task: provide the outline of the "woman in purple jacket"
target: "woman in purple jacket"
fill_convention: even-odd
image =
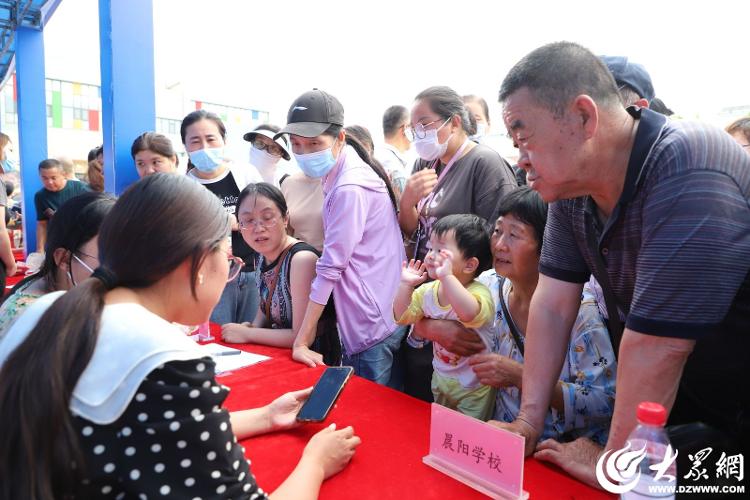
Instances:
[[[343,129],[344,117],[343,107],[336,98],[318,89],[314,89],[298,97],[289,109],[286,127],[278,134],[289,134],[294,155],[301,170],[309,177],[321,179],[324,194],[323,219],[325,239],[323,253],[316,266],[317,275],[312,284],[310,298],[302,324],[293,345],[293,359],[311,366],[323,364],[322,356],[309,348],[315,338],[317,322],[330,295],[334,296],[339,333],[343,346],[343,365],[353,366],[356,374],[384,385],[389,383],[394,356],[404,336],[404,330],[396,325],[392,317],[391,306],[405,256],[396,211],[397,203],[386,174],[357,141],[347,137]]]

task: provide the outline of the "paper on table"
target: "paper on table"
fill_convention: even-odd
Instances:
[[[216,365],[216,374],[219,375],[245,367],[253,365],[271,358],[267,356],[242,351],[236,355],[221,355],[215,356],[211,354],[222,352],[228,352],[237,351],[237,349],[214,343],[204,344],[203,347],[212,358]]]

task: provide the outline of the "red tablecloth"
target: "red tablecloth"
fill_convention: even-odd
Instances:
[[[6,293],[14,286],[25,277],[26,265],[18,265],[18,274],[12,276],[6,277],[6,289],[4,292]],[[17,262],[22,262],[24,259],[24,252],[23,248],[19,249],[14,248],[12,249],[14,257]]]
[[[325,482],[321,490],[321,499],[402,499],[413,493],[420,499],[446,498],[469,499],[487,497],[422,463],[422,457],[428,453],[430,408],[427,403],[355,376],[348,383],[327,420],[321,424],[311,424],[289,431],[255,437],[243,442],[253,471],[260,485],[267,491],[273,491],[294,468],[308,439],[321,428],[334,422],[340,427],[352,425],[362,441],[352,462],[344,471]],[[231,391],[225,406],[232,411],[265,405],[284,392],[305,388],[314,384],[324,368],[311,369],[292,361],[288,350],[255,345],[235,346],[249,351],[270,356],[270,360],[219,377],[220,382],[230,387]],[[525,462],[524,487],[533,499],[592,499],[613,497],[575,481],[557,469],[532,459]]]

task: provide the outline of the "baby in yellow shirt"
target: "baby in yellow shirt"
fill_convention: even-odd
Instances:
[[[493,333],[495,306],[489,289],[474,279],[491,265],[490,235],[486,220],[470,213],[445,216],[437,221],[433,227],[430,239],[430,249],[423,262],[412,260],[404,265],[400,282],[393,304],[394,317],[399,324],[413,324],[423,317],[458,321],[466,327],[475,330],[485,343],[486,352],[491,351],[495,342]],[[491,417],[495,406],[496,389],[481,385],[466,358],[452,353],[434,341],[432,390],[435,402],[463,413],[485,421]],[[428,276],[434,280],[425,284]]]

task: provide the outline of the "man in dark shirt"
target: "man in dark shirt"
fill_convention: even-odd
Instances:
[[[70,182],[66,179],[62,165],[57,159],[45,159],[39,165],[39,174],[43,184],[43,188],[35,193],[34,200],[37,216],[37,252],[43,252],[47,233],[47,225],[61,205],[70,199],[90,190],[85,184],[80,182]]]
[[[577,312],[583,284],[592,273],[603,286],[608,283],[618,306],[627,314],[619,347],[616,404],[606,450],[620,450],[636,423],[636,406],[643,401],[659,402],[671,411],[669,423],[703,422],[747,450],[750,381],[750,159],[725,133],[703,124],[671,121],[647,109],[623,108],[612,75],[597,57],[579,45],[565,42],[547,45],[530,53],[509,72],[500,90],[504,121],[519,150],[519,166],[526,171],[529,185],[551,203],[540,264],[540,280],[530,307],[523,379],[522,407],[517,420],[504,426],[525,436],[528,454],[535,449]],[[603,449],[581,438],[571,443],[543,442],[537,449],[538,458],[551,460],[582,480],[596,486],[595,464]]]

